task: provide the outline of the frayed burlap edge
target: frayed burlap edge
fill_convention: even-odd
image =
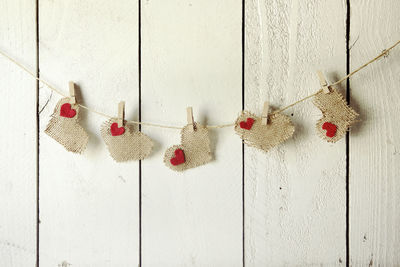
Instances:
[[[117,123],[118,119],[117,118],[113,118],[104,122],[101,127],[101,135],[106,145],[111,157],[117,162],[135,161],[144,159],[150,155],[154,145],[154,143],[150,137],[141,132],[134,130],[134,125],[126,122],[124,123],[125,131],[122,135],[116,136],[112,136],[110,128],[112,123]]]
[[[44,132],[49,136],[65,147],[66,150],[75,153],[81,154],[86,148],[88,141],[89,137],[87,133],[79,124],[79,105],[75,104],[71,104],[71,108],[76,109],[76,115],[72,118],[66,118],[60,116],[60,109],[62,104],[70,102],[70,98],[62,98],[57,104],[52,115],[50,120]]]
[[[316,126],[317,134],[323,139],[329,142],[334,143],[336,142],[345,136],[351,125],[355,123],[357,117],[360,115],[352,109],[347,103],[343,96],[334,88],[330,88],[331,92],[327,94],[321,92],[316,95],[313,100],[315,106],[321,110],[322,114],[322,118],[317,121]],[[337,125],[337,129],[335,135],[331,137],[326,136],[326,130],[322,129],[322,125],[327,122]]]
[[[164,155],[164,162],[166,166],[175,171],[181,172],[191,168],[194,168],[206,164],[212,160],[212,155],[210,147],[210,142],[208,130],[207,128],[195,122],[196,131],[193,130],[193,125],[186,125],[181,131],[181,144],[172,146],[167,149]],[[175,156],[175,149],[183,149],[185,157],[185,162],[179,165],[175,166],[171,164],[170,159]]]
[[[293,135],[295,128],[291,121],[289,117],[285,115],[280,113],[274,114],[269,116],[267,125],[262,125],[262,118],[255,115],[247,111],[243,111],[236,120],[235,125],[235,131],[240,137],[244,142],[248,146],[257,148],[267,152],[272,148],[282,143],[288,139]],[[240,128],[240,121],[247,121],[247,118],[251,118],[255,120],[254,121],[252,128],[248,130]]]

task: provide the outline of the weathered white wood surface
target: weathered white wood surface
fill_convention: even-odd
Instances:
[[[162,164],[164,150],[180,141],[178,130],[143,127],[143,131],[156,141],[153,155],[142,163],[142,195],[139,195],[139,163],[116,164],[109,156],[98,131],[105,118],[82,110],[82,124],[90,134],[89,146],[83,156],[71,154],[43,132],[59,96],[40,85],[40,148],[37,160],[36,113],[36,82],[0,56],[1,125],[0,154],[0,266],[34,266],[38,252],[39,266],[138,266],[141,260],[143,266],[243,266],[345,266],[400,266],[400,168],[400,139],[397,134],[399,123],[397,118],[400,80],[400,49],[396,48],[389,57],[371,65],[351,79],[351,104],[361,115],[361,121],[351,131],[349,161],[349,244],[350,262],[346,263],[346,143],[328,144],[316,136],[315,125],[321,114],[310,101],[286,111],[297,127],[294,137],[267,154],[245,147],[244,203],[242,199],[242,152],[240,140],[231,128],[210,130],[214,162],[183,173],[175,173]],[[209,124],[231,123],[237,117],[242,101],[242,2],[231,0],[210,1],[162,0],[142,0],[142,80],[141,97],[143,121],[179,125],[186,124],[186,106],[193,106],[196,121]],[[138,1],[63,1],[39,0],[40,76],[67,93],[69,80],[79,84],[83,103],[105,113],[117,115],[117,103],[126,100],[127,119],[138,119],[139,108],[138,23]],[[315,71],[321,68],[332,82],[344,75],[346,68],[346,1],[247,0],[246,4],[245,37],[245,108],[260,114],[264,100],[269,100],[275,109],[314,92],[319,86]],[[356,68],[399,38],[400,3],[394,1],[350,0],[351,69]],[[34,71],[36,67],[36,1],[0,0],[0,48]],[[36,160],[39,164],[40,247],[36,252]]]
[[[22,71],[4,58],[0,56],[0,71],[1,75],[0,82],[0,130],[0,232],[0,266],[34,266],[36,261],[36,159],[37,155],[36,146],[37,138],[36,115],[36,82]],[[36,69],[36,32],[35,5],[34,1],[24,0],[20,1],[8,0],[1,0],[0,5],[0,49],[11,56],[16,58],[34,70]]]
[[[285,112],[294,122],[296,131],[292,139],[266,154],[255,149],[245,147],[245,252],[246,266],[274,266],[345,265],[346,257],[346,205],[345,201],[346,173],[346,162],[345,139],[335,144],[328,144],[316,135],[315,123],[322,115],[310,100]],[[346,6],[344,1],[297,1],[274,0],[270,1],[246,1],[246,77],[245,108],[261,114],[263,102],[269,100],[273,107],[278,108],[291,103],[318,90],[319,86],[316,70],[322,69],[331,81],[335,81],[337,77],[345,75],[346,67]]]
[[[241,2],[232,0],[214,1],[188,1],[180,0],[162,1],[143,1],[142,12],[142,117],[144,121],[161,122],[177,125],[186,125],[186,106],[193,106],[195,120],[200,123],[215,124],[229,123],[235,120],[241,105]],[[206,165],[178,174],[163,165],[163,153],[169,147],[180,142],[180,130],[165,130],[143,127],[143,131],[158,141],[154,155],[148,160],[143,161],[142,192],[142,266],[242,266],[242,164],[241,141],[233,132],[232,128],[210,131],[214,161]]]
[[[42,108],[50,98],[41,115],[40,162],[40,266],[54,266],[71,264],[71,266],[137,266],[139,261],[139,210],[138,163],[118,164],[109,156],[99,132],[100,126],[106,119],[82,110],[82,124],[90,134],[89,146],[83,156],[70,153],[43,132],[59,96],[55,94],[51,95],[48,89],[42,88],[40,92]],[[60,1],[40,0],[40,68],[42,77],[67,93],[69,80],[75,81],[80,87],[83,103],[100,111],[117,116],[118,101],[126,100],[126,119],[138,119],[138,10],[136,1],[125,0],[115,3],[104,1]]]
[[[353,266],[400,266],[400,138],[399,134],[400,122],[398,118],[400,111],[399,105],[400,95],[400,49],[397,48],[390,53],[389,57],[380,60],[351,79],[351,103],[361,114],[361,122],[352,129],[350,139],[350,208],[350,261]],[[366,58],[371,58],[378,54],[385,48],[400,38],[400,1],[386,1],[382,2],[369,0],[367,1],[352,1],[351,10],[351,42],[352,46],[350,62],[353,69],[364,63]]]

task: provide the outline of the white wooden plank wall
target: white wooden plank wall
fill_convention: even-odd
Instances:
[[[110,156],[100,136],[100,125],[107,119],[82,110],[82,124],[89,133],[90,137],[88,147],[83,156],[70,153],[43,132],[59,96],[51,93],[45,88],[40,89],[41,108],[49,100],[40,116],[41,131],[40,142],[40,266],[53,266],[71,264],[71,266],[136,266],[139,261],[139,216],[138,163],[116,164]],[[126,119],[138,119],[138,9],[135,1],[124,0],[114,4],[104,1],[60,1],[40,0],[40,70],[43,78],[68,93],[68,80],[73,80],[79,85],[83,103],[100,111],[117,116],[118,101],[126,100]]]
[[[361,115],[362,122],[355,126],[351,132],[350,141],[350,209],[350,246],[351,264],[355,266],[400,266],[400,137],[398,133],[400,128],[400,122],[398,118],[400,94],[400,49],[394,49],[388,57],[380,60],[350,80],[352,106],[357,107]],[[381,2],[369,1],[352,1],[351,22],[351,54],[350,63],[353,69],[364,63],[366,58],[370,58],[382,51],[382,49],[400,38],[400,1],[389,1]]]
[[[245,246],[247,266],[318,265],[344,265],[346,260],[346,162],[345,139],[335,144],[328,144],[316,135],[315,124],[322,114],[310,101],[284,112],[290,115],[296,127],[296,131],[292,139],[266,154],[256,149],[245,147],[245,219]],[[316,70],[322,69],[331,81],[345,75],[346,67],[346,6],[344,2],[336,1],[317,1],[313,0],[301,1],[270,0],[266,1],[246,1],[246,88],[245,93],[246,109],[257,111],[260,115],[264,100],[269,100],[273,107],[278,108],[289,104],[318,90],[319,86]]]
[[[34,266],[36,259],[36,166],[37,153],[36,147],[36,81],[4,58],[0,56],[0,90],[1,94],[0,101],[0,130],[0,238],[0,266]],[[0,49],[27,65],[36,72],[36,35],[35,2],[27,0],[16,1],[12,0],[0,0]]]
[[[352,78],[350,82],[351,105],[361,114],[361,122],[353,127],[347,144],[345,138],[336,144],[328,144],[315,135],[315,124],[322,113],[309,101],[286,111],[296,125],[294,137],[266,154],[246,146],[242,155],[242,144],[231,128],[210,130],[214,160],[205,166],[179,173],[169,170],[162,162],[165,149],[180,142],[179,130],[142,127],[143,132],[153,138],[156,144],[152,156],[140,163],[116,164],[109,155],[99,133],[100,125],[107,119],[81,109],[82,124],[89,133],[89,145],[83,156],[67,152],[43,132],[60,97],[47,89],[5,59],[0,57],[1,118],[0,157],[0,266],[56,266],[348,266],[400,266],[400,139],[397,134],[399,123],[397,118],[400,80],[400,48],[395,48],[389,57],[378,61]],[[185,0],[99,1],[64,1],[38,0],[38,19],[35,1],[19,0],[0,0],[0,49],[35,71],[38,53],[41,77],[67,93],[70,79],[79,85],[79,101],[104,113],[117,115],[117,103],[126,100],[126,119],[139,119],[139,112],[143,121],[181,126],[186,124],[186,106],[193,106],[196,122],[207,124],[222,124],[234,121],[244,102],[245,108],[260,114],[263,102],[269,100],[273,108],[282,107],[314,92],[319,86],[315,70],[322,69],[331,82],[346,74],[346,66],[354,69],[400,38],[400,3],[395,0],[381,2],[369,0],[331,1],[304,0],[192,1]],[[39,103],[39,148],[37,144],[37,99]],[[37,206],[40,211],[39,235],[37,239]],[[37,161],[39,165],[39,187],[37,187]],[[346,95],[346,82],[339,89]],[[39,27],[38,41],[36,35],[37,22]]]
[[[157,1],[143,1],[142,12],[142,117],[144,121],[165,122],[176,125],[186,125],[186,106],[193,106],[195,121],[204,124],[221,124],[233,122],[241,108],[241,46],[241,2],[233,0],[213,1],[159,0]],[[169,147],[180,142],[180,130],[160,130],[143,126],[143,130],[158,142],[154,156],[142,163],[142,266],[242,266],[242,156],[240,139],[234,135],[232,129],[211,130],[212,149],[215,160],[210,164],[178,174],[165,167],[163,163],[163,153]]]

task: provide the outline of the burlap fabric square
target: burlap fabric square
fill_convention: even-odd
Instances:
[[[280,144],[291,137],[294,132],[294,126],[288,116],[279,113],[270,115],[268,119],[267,125],[262,125],[262,118],[255,115],[247,111],[243,111],[237,119],[235,123],[235,132],[239,135],[246,145],[260,149],[266,152],[272,148]]]
[[[79,124],[79,106],[76,104],[69,104],[70,98],[62,98],[57,104],[49,122],[44,132],[59,143],[64,146],[66,150],[76,153],[82,153],[85,149],[87,145],[89,137],[87,133]]]
[[[178,171],[182,171],[202,165],[206,164],[212,160],[212,155],[210,147],[210,143],[208,129],[202,125],[195,123],[196,130],[193,129],[193,125],[188,124],[182,129],[181,134],[181,145],[175,145],[167,149],[164,156],[164,162],[166,166],[173,170]]]
[[[330,93],[326,94],[322,91],[315,96],[313,101],[316,107],[317,107],[321,110],[323,117],[317,122],[316,126],[317,132],[319,136],[329,142],[335,143],[343,137],[348,129],[355,121],[358,115],[346,102],[342,95],[334,88],[330,88]]]
[[[134,131],[134,125],[125,122],[124,127],[123,125],[124,132],[114,137],[111,132],[111,128],[114,123],[117,124],[118,118],[113,118],[103,123],[101,127],[101,135],[107,147],[112,158],[117,162],[122,162],[136,160],[141,160],[149,156],[152,150],[153,146],[153,141],[146,135],[138,131]]]

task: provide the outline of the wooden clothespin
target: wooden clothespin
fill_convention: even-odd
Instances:
[[[267,125],[268,121],[269,107],[269,103],[270,102],[266,101],[265,100],[263,109],[262,114],[262,125]]]
[[[76,104],[76,95],[75,86],[74,82],[70,81],[69,84],[70,101],[71,104]]]
[[[193,130],[195,131],[196,129],[194,120],[193,115],[193,111],[192,107],[187,107],[187,120],[188,124],[193,126]]]
[[[321,88],[322,86],[323,91],[325,94],[330,93],[330,87],[329,89],[328,84],[323,74],[319,69],[317,72],[320,82]]]
[[[118,127],[122,127],[124,126],[124,122],[125,118],[124,119],[125,113],[125,101],[121,101],[118,106]]]

